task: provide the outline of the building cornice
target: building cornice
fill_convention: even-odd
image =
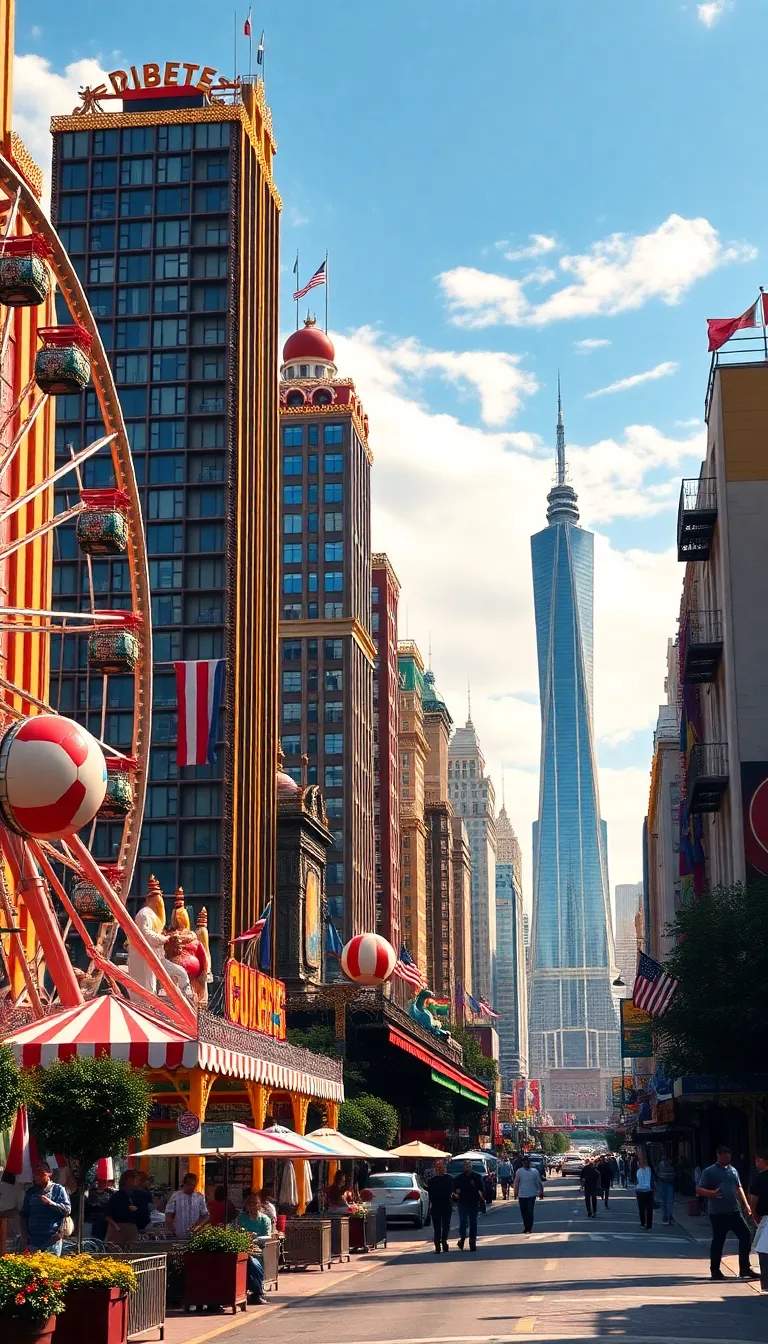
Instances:
[[[370,635],[356,618],[328,618],[320,620],[279,621],[279,638],[313,638],[326,637],[330,638],[351,637],[373,667],[377,654],[376,648]]]
[[[372,569],[377,570],[384,569],[389,580],[399,594],[401,586],[398,578],[386,553],[373,553],[371,558],[372,560]]]
[[[280,405],[280,416],[287,418],[312,419],[324,416],[329,416],[336,420],[346,416],[352,421],[358,436],[364,448],[369,464],[373,465],[374,457],[368,442],[368,432],[362,416],[356,408],[348,404],[330,403],[332,404],[311,404],[300,406]]]

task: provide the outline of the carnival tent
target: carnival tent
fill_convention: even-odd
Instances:
[[[194,1067],[198,1061],[198,1043],[171,1025],[145,1012],[122,998],[110,994],[96,997],[79,1006],[36,1021],[15,1032],[4,1041],[13,1051],[18,1063],[24,1068],[45,1067],[55,1059],[68,1060],[77,1055],[90,1056],[106,1055],[127,1061],[133,1065],[160,1068]]]
[[[366,1158],[385,1158],[391,1156],[387,1151],[345,1135],[332,1128],[324,1127],[317,1130],[313,1130],[308,1137],[328,1147],[333,1147],[335,1156],[339,1158],[349,1158],[353,1159]]]

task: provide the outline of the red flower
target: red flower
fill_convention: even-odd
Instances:
[[[25,1299],[23,1292],[16,1294],[15,1303],[19,1305],[24,1305]]]

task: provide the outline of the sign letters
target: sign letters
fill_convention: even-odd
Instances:
[[[169,61],[162,65],[158,63],[146,63],[140,67],[130,66],[128,71],[118,69],[108,73],[108,78],[112,87],[114,96],[118,97],[127,90],[136,90],[160,87],[193,87],[203,92],[209,91],[217,74],[216,68],[177,61]]]
[[[235,1025],[282,1040],[286,1038],[285,984],[280,981],[243,963],[230,959],[225,966],[225,1010],[227,1019]]]

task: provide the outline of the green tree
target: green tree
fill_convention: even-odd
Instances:
[[[498,1067],[494,1060],[484,1055],[476,1036],[467,1029],[456,1026],[451,1026],[451,1034],[462,1048],[464,1066],[473,1074],[484,1082],[495,1084],[498,1074]]]
[[[603,1137],[611,1152],[619,1152],[625,1145],[627,1141],[625,1135],[618,1131],[612,1130],[608,1130],[603,1133]]]
[[[370,1118],[359,1106],[357,1100],[345,1100],[339,1108],[338,1127],[340,1132],[363,1142],[372,1142],[372,1124]]]
[[[394,1143],[397,1133],[399,1121],[398,1113],[395,1107],[381,1098],[368,1094],[355,1098],[355,1104],[369,1120],[371,1128],[371,1135],[370,1142],[374,1145],[383,1149],[389,1149]]]
[[[552,1132],[542,1132],[540,1136],[541,1148],[543,1153],[548,1156],[555,1156],[568,1151],[570,1146],[568,1137],[564,1134],[558,1131]]]
[[[754,1072],[764,1052],[766,1022],[768,1018],[768,888],[764,883],[748,887],[739,884],[717,888],[681,909],[667,931],[675,942],[664,968],[680,985],[667,1013],[656,1023],[657,1053],[672,1077],[687,1074],[724,1075]]]
[[[17,1109],[22,1102],[22,1092],[21,1077],[12,1050],[8,1046],[0,1044],[0,1131],[11,1129]]]
[[[32,1077],[29,1101],[30,1126],[42,1151],[65,1153],[81,1186],[88,1171],[101,1156],[118,1155],[125,1152],[129,1139],[141,1138],[148,1118],[151,1101],[151,1090],[144,1072],[124,1062],[107,1057],[75,1057],[68,1061],[55,1061],[46,1068],[37,1070]],[[78,1238],[82,1237],[82,1202],[81,1214]]]

